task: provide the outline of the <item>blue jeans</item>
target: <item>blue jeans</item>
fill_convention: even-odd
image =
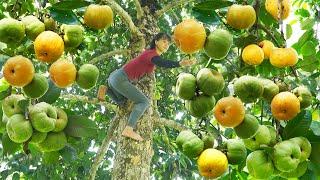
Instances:
[[[120,68],[111,73],[107,81],[108,81],[108,85],[109,87],[107,91],[107,95],[116,103],[121,106],[125,104],[127,100],[128,99],[134,102],[134,106],[131,113],[129,117],[128,124],[131,127],[135,128],[137,122],[141,117],[144,113],[145,111],[150,105],[149,99],[134,85],[130,82],[126,73],[122,68]]]

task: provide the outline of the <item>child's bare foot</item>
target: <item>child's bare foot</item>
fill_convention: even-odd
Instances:
[[[105,96],[108,89],[108,87],[104,85],[100,85],[99,88],[97,95],[98,100],[101,101],[105,101]]]
[[[135,132],[134,132],[132,127],[126,126],[122,133],[122,137],[123,136],[133,139],[137,141],[143,141],[143,139],[140,135]]]

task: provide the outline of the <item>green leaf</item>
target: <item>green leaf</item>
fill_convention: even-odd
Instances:
[[[313,18],[307,18],[306,20],[302,21],[301,22],[301,29],[304,30],[312,29],[315,23],[315,19]]]
[[[12,175],[12,180],[20,180],[20,174],[16,172]]]
[[[318,68],[320,64],[320,60],[316,58],[316,56],[314,55],[309,56],[303,57],[303,60],[299,61],[298,65],[297,66],[297,67],[302,69],[303,70],[308,72],[312,72]]]
[[[218,0],[211,0],[203,2],[202,2],[195,5],[194,8],[201,10],[205,10],[210,11],[226,7],[230,6],[234,3],[232,1]]]
[[[12,89],[11,85],[7,90],[0,92],[0,100],[2,100],[11,94]]]
[[[7,133],[4,133],[2,137],[3,154],[4,155],[8,155],[13,154],[19,150],[20,148],[21,150],[21,144],[16,143],[12,141],[9,137]]]
[[[83,7],[90,5],[90,2],[85,1],[81,0],[64,0],[66,1],[59,2],[52,5],[53,8],[60,10],[71,10]]]
[[[291,37],[292,33],[292,26],[290,24],[286,24],[286,39],[289,39]]]
[[[0,92],[6,91],[10,86],[10,85],[3,77],[0,81]]]
[[[310,15],[309,11],[305,9],[299,9],[294,12],[296,13],[294,14],[299,15],[303,17],[309,17]]]
[[[61,150],[59,152],[63,159],[65,161],[70,163],[77,159],[77,154],[76,149],[69,145],[66,146]]]
[[[29,105],[30,105],[31,102],[30,99],[25,99],[18,101],[18,106],[22,109],[23,113],[26,113]]]
[[[86,117],[78,115],[70,115],[72,116],[68,116],[68,123],[64,131],[65,131],[66,134],[73,137],[93,137],[97,132],[97,126],[95,122],[91,120]]]
[[[300,53],[304,56],[308,56],[315,55],[316,53],[316,44],[315,44],[311,41],[307,41],[301,48]]]
[[[293,45],[292,47],[296,49],[299,53],[301,48],[307,41],[308,41],[312,38],[314,34],[314,30],[310,30],[306,31],[299,39],[298,42]]]
[[[0,69],[1,69],[3,65],[10,57],[6,55],[0,54]]]
[[[44,164],[48,165],[53,164],[57,164],[59,162],[59,158],[60,156],[59,152],[55,151],[51,151],[53,152],[47,152],[43,153],[43,158],[42,156],[43,162]]]
[[[318,121],[312,121],[311,126],[310,124],[310,128],[316,136],[320,136],[320,122]]]
[[[298,179],[301,180],[317,180],[318,179],[315,173],[315,172],[312,171],[308,169],[306,173]]]
[[[242,48],[250,44],[255,43],[258,39],[258,37],[250,34],[251,35],[243,36],[239,36],[234,38],[234,42],[235,46],[240,47],[238,48]]]
[[[294,119],[290,120],[284,129],[282,136],[284,140],[287,139],[298,136],[305,136],[308,131],[311,124],[312,119],[311,116],[311,112],[308,110],[304,110],[300,112]]]
[[[79,24],[79,21],[77,17],[73,11],[71,10],[62,10],[56,9],[52,7],[50,8],[48,9],[50,9],[50,13],[53,19],[63,24]]]
[[[60,97],[61,89],[54,85],[54,84],[49,78],[49,87],[47,92],[40,98],[39,99],[40,102],[45,102],[51,104],[53,103]]]
[[[205,10],[201,9],[193,8],[192,15],[197,19],[202,22],[206,24],[210,24],[215,25],[222,23],[219,21],[222,21],[218,15],[214,10]]]

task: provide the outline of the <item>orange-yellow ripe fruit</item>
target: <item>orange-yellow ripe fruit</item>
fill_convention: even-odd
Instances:
[[[300,111],[300,102],[299,100],[293,93],[289,92],[285,91],[287,92],[282,92],[278,94],[272,99],[271,106],[271,111],[273,116],[278,120],[290,120],[294,118]]]
[[[243,50],[242,54],[242,58],[244,62],[250,65],[257,65],[261,64],[264,58],[264,53],[262,49],[258,46],[254,44],[253,44],[246,46]]]
[[[249,5],[241,5],[233,4],[235,5],[230,6],[227,13],[227,23],[234,28],[239,29],[246,29],[252,27],[256,20],[256,13],[253,7]]]
[[[50,76],[52,80],[56,86],[61,88],[65,88],[71,85],[72,85],[76,78],[76,74],[77,72],[76,68],[72,62],[65,60],[58,60],[51,65],[49,69]]]
[[[87,8],[84,15],[84,23],[88,26],[95,29],[103,29],[110,26],[113,22],[113,12],[111,8],[109,6],[105,5],[98,5],[92,4],[87,7]]]
[[[270,63],[274,66],[279,68],[292,66],[296,64],[298,61],[298,55],[295,49],[291,48],[274,48],[271,53],[270,58]]]

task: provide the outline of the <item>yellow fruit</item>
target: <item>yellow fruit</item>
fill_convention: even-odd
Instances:
[[[105,27],[109,27],[113,22],[113,12],[111,8],[109,6],[105,5],[98,5],[92,4],[87,7],[87,8],[84,15],[84,23],[88,26],[92,28],[99,29],[104,29]]]
[[[271,103],[271,111],[273,116],[278,120],[290,120],[294,118],[300,111],[300,102],[298,98],[292,93],[288,92],[281,92],[274,97]]]
[[[34,49],[38,60],[44,62],[51,63],[55,61],[60,58],[63,53],[64,49],[64,42],[62,38],[56,33],[51,31],[45,31],[36,37],[34,44]]]
[[[187,19],[189,20],[185,20],[177,25],[174,29],[174,33],[173,38],[178,48],[185,53],[190,54],[195,52],[203,48],[206,38],[206,33],[203,25],[195,20],[191,19]]]
[[[269,59],[271,53],[274,47],[274,45],[271,41],[265,40],[263,40],[263,41],[259,43],[259,45],[262,49],[264,53],[264,57],[265,59]]]
[[[220,99],[217,103],[214,109],[214,115],[217,120],[222,126],[229,127],[235,127],[239,125],[244,119],[245,114],[245,110],[244,106],[242,102],[239,98],[234,98],[236,97],[228,96],[230,97],[225,97]]]
[[[60,60],[55,62],[51,65],[49,70],[50,76],[52,80],[56,86],[61,88],[65,88],[69,86],[75,81],[77,72],[75,67],[73,63],[69,61],[65,60]]]
[[[282,20],[287,18],[289,16],[290,10],[291,9],[289,0],[281,0],[281,15],[280,12],[280,4],[279,0],[266,0],[265,3],[265,8],[269,14],[270,14],[274,17],[273,18],[277,20],[282,19]]]
[[[226,155],[220,151],[212,148],[211,148],[204,150],[199,157],[197,161],[198,167],[200,174],[201,175],[208,178],[216,178],[222,175],[227,170],[228,166],[228,161]]]
[[[4,77],[7,82],[11,85],[17,87],[23,87],[30,83],[32,80],[34,76],[34,67],[32,63],[29,59],[22,56],[16,56],[9,58],[4,65],[3,72]]]
[[[242,54],[242,58],[244,62],[250,65],[257,65],[261,64],[264,58],[264,53],[262,49],[258,46],[254,44],[253,44],[246,46],[243,50]]]
[[[295,49],[291,48],[274,48],[271,53],[270,56],[270,62],[273,66],[281,68],[295,65],[298,61],[298,55]]]
[[[256,19],[256,15],[255,11],[253,7],[249,5],[239,5],[235,4],[231,6],[230,6],[227,13],[227,23],[234,28],[239,29],[245,29],[249,28],[255,23]]]

